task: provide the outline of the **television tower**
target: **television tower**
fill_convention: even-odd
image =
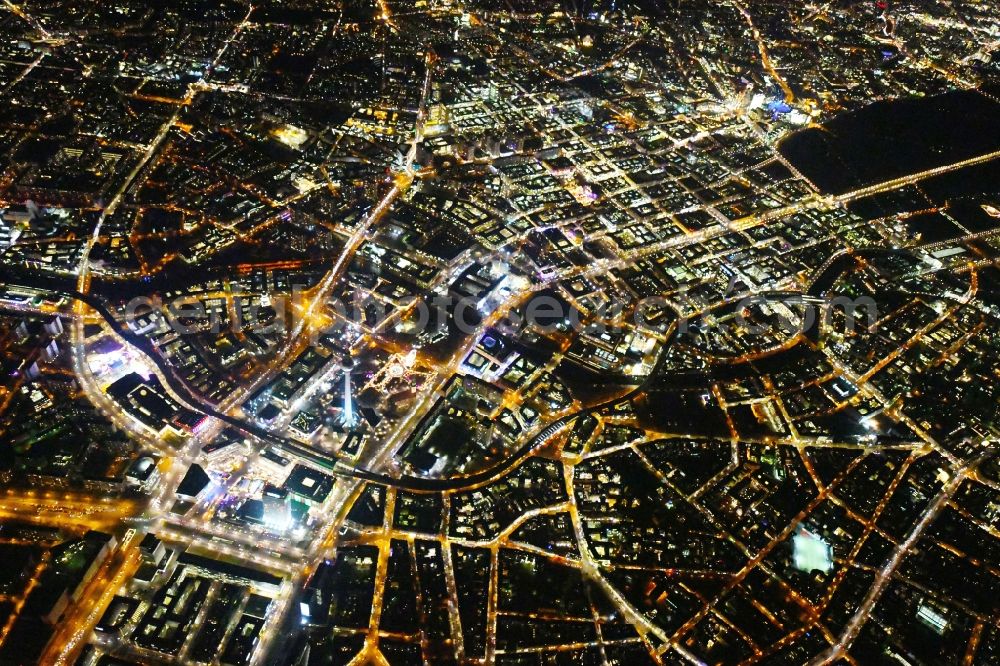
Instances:
[[[356,425],[356,418],[353,400],[350,373],[350,365],[345,365],[344,372],[344,399],[341,418],[344,426],[350,428]]]

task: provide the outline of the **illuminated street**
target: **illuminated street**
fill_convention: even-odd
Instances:
[[[0,664],[277,666],[810,664],[986,665],[1000,662],[1000,134],[1000,8],[971,0],[812,2],[753,0],[630,2],[354,1],[3,1],[0,221]]]

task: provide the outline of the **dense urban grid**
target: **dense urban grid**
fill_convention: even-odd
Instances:
[[[0,28],[0,663],[85,665],[574,664],[988,665],[1000,663],[1000,9],[993,0],[88,0],[3,0]]]

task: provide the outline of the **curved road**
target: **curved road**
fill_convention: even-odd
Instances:
[[[627,401],[642,391],[655,380],[665,356],[661,356],[645,380],[623,396],[583,409],[557,419],[533,436],[502,462],[474,474],[446,479],[433,479],[411,476],[395,477],[362,469],[348,467],[338,460],[291,439],[272,432],[255,423],[220,411],[197,395],[175,375],[171,366],[158,352],[150,340],[133,332],[116,319],[103,298],[54,284],[42,286],[27,284],[25,280],[17,280],[3,275],[8,284],[35,289],[41,289],[85,303],[101,316],[116,334],[134,346],[160,370],[168,386],[195,411],[217,419],[237,429],[296,454],[309,458],[327,468],[333,474],[406,490],[425,493],[460,490],[481,485],[507,473],[519,465],[537,448],[545,443],[556,432],[577,418]]]
[[[11,284],[34,289],[40,288],[83,302],[97,312],[119,336],[137,348],[159,369],[172,390],[195,410],[260,439],[312,460],[329,470],[332,474],[419,493],[464,490],[485,484],[509,472],[518,466],[559,430],[580,417],[609,408],[633,398],[662,379],[658,376],[666,356],[662,353],[650,373],[640,384],[624,395],[558,418],[533,436],[503,461],[478,473],[445,479],[433,479],[405,475],[397,477],[347,466],[337,459],[294,440],[281,436],[255,423],[220,411],[192,392],[184,382],[177,378],[172,369],[147,338],[137,335],[119,322],[108,307],[103,298],[54,284],[41,286],[28,284],[26,280],[0,274]],[[840,262],[828,262],[811,283],[815,286]],[[774,292],[771,296],[779,295],[812,298],[816,293],[799,294],[788,292]],[[879,250],[863,250],[856,254],[880,254]],[[676,335],[676,327],[664,345],[669,345]],[[886,255],[897,251],[889,250]]]

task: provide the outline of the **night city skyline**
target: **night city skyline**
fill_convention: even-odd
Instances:
[[[0,7],[0,625],[0,666],[364,666],[639,666],[643,665],[976,666],[1000,662],[1000,5],[988,0],[158,0],[5,0]]]

